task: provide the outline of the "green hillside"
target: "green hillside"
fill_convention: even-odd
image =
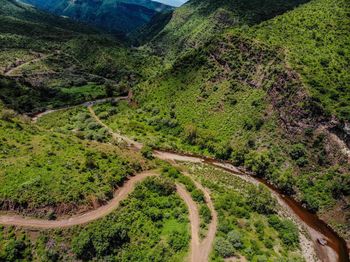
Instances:
[[[175,10],[169,23],[165,26],[163,30],[156,34],[151,42],[151,46],[159,53],[172,60],[176,59],[179,54],[189,49],[198,47],[203,45],[210,40],[221,34],[225,29],[249,24],[254,24],[269,19],[307,1],[301,0],[294,0],[282,1],[278,0],[264,1],[255,0],[257,1],[208,0],[204,1],[200,0],[194,0],[188,2],[179,8]]]
[[[138,52],[131,52],[121,40],[104,35],[92,28],[67,19],[44,13],[26,5],[12,1],[1,0],[0,15],[0,54],[1,60],[0,65],[1,97],[6,104],[22,112],[36,112],[48,107],[59,107],[81,103],[88,100],[122,94],[131,86],[145,75],[152,75],[154,70],[149,64],[158,64],[157,60]]]
[[[140,171],[143,167],[141,157],[128,151],[123,151],[111,145],[94,143],[80,140],[72,132],[64,135],[45,131],[32,124],[25,118],[17,117],[13,111],[1,107],[0,130],[1,149],[0,154],[1,164],[0,179],[1,183],[0,194],[0,204],[1,210],[6,210],[30,213],[37,216],[60,215],[71,212],[75,212],[84,207],[92,208],[94,201],[102,203],[108,201],[113,195],[113,190],[124,182],[127,177]]]
[[[270,45],[281,47],[283,48],[291,67],[297,71],[301,76],[303,83],[308,87],[311,94],[324,108],[325,114],[334,114],[340,119],[346,121],[350,121],[350,77],[349,73],[350,63],[349,59],[350,33],[350,21],[349,17],[350,3],[347,1],[340,1],[314,0],[309,4],[305,5],[295,10],[277,18],[260,24],[252,28],[248,32],[249,36]]]
[[[255,184],[250,175],[269,184],[287,205],[292,198],[300,203],[300,212],[320,226],[310,227],[317,233],[327,227],[301,207],[317,214],[349,243],[350,189],[350,106],[350,35],[349,3],[345,0],[334,1],[330,0],[191,0],[174,11],[148,0],[117,1],[121,15],[114,11],[115,1],[35,1],[56,14],[68,14],[78,20],[124,27],[129,32],[130,42],[69,19],[46,13],[26,4],[10,0],[0,0],[0,215],[26,215],[52,220],[70,217],[106,204],[113,196],[114,190],[123,186],[129,177],[147,169],[158,176],[140,182],[117,209],[105,217],[83,225],[57,230],[38,230],[0,225],[0,261],[32,260],[41,261],[185,261],[192,252],[191,235],[196,225],[203,241],[213,225],[212,242],[208,250],[209,261],[241,260],[254,261],[309,261],[313,254],[313,243],[325,252],[336,244],[344,249],[344,241],[334,233],[336,243],[326,247],[321,246],[321,235],[308,241],[308,227],[304,233],[295,212],[280,206],[267,187]],[[246,172],[247,176],[240,177],[206,164],[209,160],[198,163],[186,154],[192,154],[227,161]],[[168,156],[168,164],[161,158],[177,151],[180,159],[190,159],[193,163],[176,161]],[[144,145],[143,149],[129,148],[123,135]],[[95,103],[84,102],[127,95],[129,99]],[[62,108],[37,119],[28,116],[54,108]],[[140,24],[131,23],[132,9]],[[181,195],[181,186],[189,196]],[[346,251],[338,251],[347,260]],[[162,153],[151,149],[168,150]]]
[[[242,19],[232,28],[219,35],[205,29],[206,34],[201,34],[202,25],[212,26],[213,22],[203,10],[216,10],[210,1],[191,1],[176,11],[168,24],[149,45],[158,54],[164,53],[166,59],[170,58],[174,61],[165,72],[138,85],[133,90],[139,109],[135,110],[126,106],[120,108],[117,114],[107,120],[109,125],[153,146],[210,155],[229,160],[250,170],[259,176],[266,178],[284,191],[294,196],[312,210],[321,212],[327,221],[342,228],[343,233],[347,232],[347,224],[343,214],[348,212],[346,208],[349,198],[349,165],[343,147],[331,132],[335,127],[342,131],[343,121],[347,121],[348,105],[348,86],[349,40],[347,15],[349,7],[346,1],[319,0],[306,3],[286,13],[261,23],[278,12],[258,16],[253,9]],[[341,209],[341,215],[327,217],[336,209],[335,205]],[[186,43],[192,42],[187,50]],[[235,12],[235,17],[243,12]]]
[[[93,25],[114,33],[119,32],[123,34],[126,34],[134,30],[147,23],[158,13],[164,12],[172,9],[172,7],[156,2],[149,0],[121,0],[87,1],[79,1],[57,0],[44,1],[40,0],[25,0],[25,2],[58,15],[64,16]]]

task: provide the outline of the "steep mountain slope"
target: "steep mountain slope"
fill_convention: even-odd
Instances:
[[[296,69],[301,76],[304,83],[308,86],[312,96],[323,106],[324,114],[334,114],[341,120],[350,122],[350,62],[349,58],[350,54],[350,21],[349,17],[350,5],[349,1],[330,1],[318,0],[289,13],[251,28],[248,32],[249,37],[256,39],[270,45],[282,47],[286,50],[286,55],[291,66]]]
[[[341,139],[347,135],[348,92],[349,40],[349,4],[345,1],[314,0],[271,20],[259,23],[285,10],[285,5],[278,5],[269,12],[254,7],[244,16],[241,11],[249,8],[243,4],[237,11],[235,6],[215,5],[210,1],[190,1],[174,13],[173,17],[163,30],[152,41],[151,48],[166,56],[167,61],[175,61],[165,73],[136,86],[134,96],[141,109],[134,118],[119,116],[124,121],[122,129],[135,135],[135,127],[147,128],[149,135],[140,133],[136,136],[157,147],[170,147],[179,150],[210,154],[221,158],[228,159],[269,180],[287,193],[292,194],[310,209],[323,215],[325,219],[349,239],[350,169],[350,150]],[[215,23],[225,28],[225,24],[212,18],[228,10],[236,10],[227,17],[236,18],[227,20],[231,30],[222,34],[212,34]]]
[[[91,24],[112,32],[122,32],[126,34],[149,22],[152,17],[158,13],[172,9],[172,7],[156,2],[149,0],[118,0],[110,1],[106,0],[100,1],[94,1],[90,0],[82,1],[56,0],[45,1],[39,0],[25,0],[25,2],[54,13],[58,15],[67,16],[73,19]]]
[[[49,106],[54,107],[79,103],[90,100],[123,93],[131,85],[140,79],[143,74],[150,74],[151,71],[147,67],[143,73],[143,62],[148,66],[153,62],[148,59],[142,59],[143,55],[135,52],[131,53],[120,40],[103,35],[94,29],[67,19],[44,13],[27,5],[8,0],[1,0],[0,11],[0,74],[1,88],[0,97],[10,106],[21,112],[37,112]]]
[[[293,8],[302,3],[306,2],[306,0],[292,0],[284,1],[280,0],[274,1],[262,1],[258,0],[252,1],[246,0],[242,1],[222,0],[192,0],[183,5],[175,11],[170,21],[159,34],[156,35],[151,44],[158,53],[164,54],[172,60],[180,53],[189,49],[198,47],[219,34],[227,28],[249,24],[254,24],[266,20]]]

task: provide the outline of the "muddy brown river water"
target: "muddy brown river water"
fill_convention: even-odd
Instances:
[[[234,166],[228,162],[222,161],[216,159],[195,155],[178,153],[170,151],[154,150],[154,155],[158,158],[165,160],[186,161],[194,163],[204,163],[222,169],[235,175],[249,177],[251,181],[253,181],[266,185],[277,198],[280,204],[288,209],[304,226],[304,227],[308,232],[314,245],[318,258],[323,262],[349,262],[349,251],[345,240],[340,236],[328,225],[316,215],[312,213],[291,197],[285,194],[269,183],[265,180],[248,173]],[[141,143],[134,141],[127,137],[114,132],[109,129],[112,134],[118,136],[122,139],[126,139],[127,143],[136,150],[139,150],[143,147]],[[124,100],[128,97],[118,97],[116,98],[103,99],[95,101],[87,102],[81,105],[89,107],[93,111],[91,105],[106,102],[112,99],[113,101]],[[34,121],[46,114],[54,112],[59,110],[49,110],[42,113],[33,118]],[[326,240],[327,241],[325,245],[320,245],[320,241]],[[102,121],[98,119],[103,125]],[[94,117],[98,118],[96,115]]]

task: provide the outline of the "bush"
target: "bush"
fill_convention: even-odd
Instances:
[[[271,160],[268,151],[262,152],[251,151],[248,155],[245,156],[245,161],[244,163],[246,167],[257,175],[261,177],[265,177],[271,164]]]
[[[292,221],[288,220],[284,220],[280,219],[277,215],[273,215],[269,217],[268,221],[271,226],[278,232],[283,244],[290,248],[297,248],[299,245],[299,232],[297,227]]]
[[[3,111],[2,109],[1,115],[1,119],[7,121],[12,121],[12,119],[16,116],[16,112],[12,110],[8,109],[4,109]]]
[[[98,117],[102,120],[107,119],[109,116],[108,112],[103,112],[99,114]]]
[[[242,248],[243,246],[242,239],[241,241],[242,237],[241,235],[238,231],[234,230],[232,231],[230,231],[227,236],[227,239],[233,246],[234,247],[238,249]]]
[[[168,241],[169,244],[175,252],[178,252],[186,248],[188,243],[188,238],[183,234],[177,231],[176,231],[172,233]]]
[[[144,157],[148,159],[152,159],[154,158],[153,153],[153,151],[151,147],[149,146],[145,146],[141,149],[141,153]]]
[[[215,246],[215,251],[221,256],[225,258],[230,257],[234,255],[234,249],[231,243],[225,239],[221,237],[219,237],[216,239]]]
[[[96,130],[100,128],[100,125],[98,123],[94,122],[90,122],[87,126],[88,129],[92,130]]]
[[[85,260],[90,260],[95,257],[100,257],[112,254],[113,250],[120,246],[129,241],[129,238],[127,234],[127,229],[122,227],[120,224],[114,224],[110,222],[106,221],[108,223],[101,223],[98,229],[92,228],[88,230],[84,230],[76,237],[72,241],[73,252],[76,254],[77,258]]]
[[[267,186],[258,185],[260,186],[252,186],[249,191],[249,197],[247,201],[250,206],[251,206],[253,210],[261,214],[272,214],[275,212],[276,204],[276,200],[272,197],[270,191],[265,187]]]
[[[294,145],[293,145],[291,150],[290,153],[291,158],[296,161],[297,165],[303,167],[301,166],[305,166],[308,162],[306,155],[307,154],[306,151],[305,145],[299,143]]]
[[[200,210],[200,216],[203,218],[205,223],[208,224],[209,224],[212,218],[210,209],[209,209],[207,205],[201,205]]]
[[[192,197],[194,201],[203,203],[205,202],[205,198],[203,192],[201,190],[197,189],[196,189],[192,191],[191,194]]]

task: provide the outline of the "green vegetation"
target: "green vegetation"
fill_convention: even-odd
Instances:
[[[235,256],[244,256],[249,261],[260,261],[283,260],[288,257],[291,261],[303,261],[299,248],[299,235],[298,230],[291,220],[279,217],[277,214],[278,207],[275,200],[266,187],[253,185],[231,174],[209,166],[201,165],[186,164],[185,166],[189,169],[190,174],[201,180],[202,184],[210,189],[215,208],[218,214],[219,222],[215,245],[211,258],[212,261],[220,261],[224,258]]]
[[[58,111],[41,117],[38,121],[38,125],[48,130],[69,134],[73,134],[81,139],[94,140],[100,142],[114,142],[105,128],[100,126],[90,114],[86,107],[74,107],[74,108],[63,110]],[[99,118],[104,119],[104,114],[99,114]]]
[[[191,0],[171,15],[163,14],[154,18],[149,31],[140,29],[140,42],[149,41],[146,45],[138,48],[130,48],[122,41],[70,20],[49,15],[15,1],[0,0],[0,98],[6,106],[20,113],[35,113],[45,109],[77,104],[97,98],[130,93],[131,103],[121,102],[95,106],[97,115],[110,127],[147,145],[139,155],[118,149],[108,132],[95,121],[84,108],[79,107],[58,112],[40,119],[38,126],[19,119],[13,111],[5,109],[1,111],[0,150],[1,163],[0,180],[3,186],[0,190],[1,208],[30,210],[57,207],[63,203],[89,205],[95,200],[103,202],[109,199],[114,189],[129,175],[147,165],[153,157],[151,148],[162,148],[205,155],[227,160],[270,182],[287,194],[292,195],[311,210],[320,214],[343,234],[349,233],[348,216],[350,166],[347,157],[340,148],[338,138],[349,139],[345,128],[350,120],[349,73],[349,3],[345,0],[334,1],[330,0],[265,0]],[[289,222],[276,217],[274,205],[266,189],[246,186],[240,192],[235,181],[217,175],[208,186],[213,192],[215,203],[221,218],[216,248],[212,257],[215,261],[234,254],[241,254],[254,261],[267,260],[271,257],[298,259],[296,228]],[[197,202],[202,202],[200,211],[203,221],[209,221],[208,210],[201,199],[202,195],[187,178],[177,174]],[[99,243],[104,235],[93,237],[90,231],[85,235]],[[93,246],[97,260],[102,253],[99,246]],[[174,239],[171,246],[181,246],[182,240]],[[115,232],[121,232],[124,227],[117,227]],[[332,133],[336,129],[338,137]]]
[[[124,93],[137,82],[147,76],[155,74],[156,70],[159,66],[159,59],[145,52],[130,51],[121,40],[110,36],[104,35],[94,29],[77,23],[65,18],[61,18],[41,12],[29,6],[15,1],[0,0],[0,55],[1,59],[0,70],[0,97],[6,105],[22,113],[34,113],[47,108],[78,104],[88,100],[110,96],[117,96]]]
[[[283,47],[285,51],[288,61],[291,65],[301,76],[303,83],[305,83],[317,103],[321,104],[324,109],[323,114],[334,114],[344,121],[350,121],[350,109],[349,105],[350,99],[350,76],[347,69],[350,67],[349,56],[350,34],[349,36],[350,24],[348,15],[350,7],[349,2],[345,0],[336,1],[328,0],[313,0],[309,3],[301,6],[294,10],[276,18],[262,23],[249,29],[247,33],[249,36],[273,46]]]
[[[24,210],[36,214],[42,209],[42,215],[54,212],[67,212],[74,211],[82,205],[91,207],[93,203],[103,203],[112,198],[114,190],[129,176],[141,171],[143,167],[141,157],[135,153],[124,151],[110,145],[82,141],[70,133],[63,134],[55,132],[50,133],[28,123],[26,119],[15,117],[15,113],[10,110],[1,109],[0,138],[1,147],[0,154],[1,164],[0,179],[1,183],[0,194],[1,209],[5,210],[14,209],[18,211]]]
[[[157,26],[153,24],[160,22],[163,29],[150,30],[148,38],[154,37],[147,45],[165,57],[166,60],[173,61],[185,54],[189,51],[193,49],[205,46],[207,42],[217,37],[224,31],[229,28],[253,24],[269,19],[290,9],[307,1],[303,0],[290,0],[286,1],[280,0],[270,0],[266,1],[252,0],[235,1],[229,0],[192,0],[174,11],[172,18],[168,23],[164,25],[161,17],[154,19],[148,27],[153,28]],[[145,38],[141,32],[141,37]]]
[[[195,184],[190,177],[183,174],[180,171],[173,167],[166,165],[162,171],[162,175],[169,178],[174,179],[181,184],[185,186],[186,190],[190,193],[193,200],[197,203],[200,217],[200,237],[204,238],[206,236],[207,230],[212,218],[211,212],[206,202],[204,194]]]
[[[80,259],[84,261],[93,260],[142,261],[183,261],[188,250],[189,238],[187,211],[186,206],[176,194],[175,185],[171,182],[163,178],[157,178],[151,177],[140,183],[118,209],[108,216],[98,221],[93,222],[86,226],[82,226],[61,230],[41,231],[36,238],[30,238],[30,231],[21,230],[12,228],[0,228],[0,258],[10,262],[19,259],[41,261],[68,261]]]
[[[31,247],[29,237],[22,231],[16,231],[13,227],[5,228],[0,225],[0,260],[5,261],[17,261],[19,260],[28,261],[32,259]]]
[[[238,165],[244,166],[258,176],[267,179],[287,194],[293,195],[312,210],[323,213],[335,211],[334,203],[340,204],[343,213],[348,213],[345,202],[338,201],[343,198],[349,200],[349,194],[344,182],[339,191],[332,181],[347,181],[350,169],[347,159],[326,129],[335,125],[339,128],[341,137],[346,137],[342,122],[348,121],[349,92],[348,88],[349,26],[347,17],[349,6],[346,1],[315,0],[307,3],[294,1],[283,4],[277,1],[264,1],[264,8],[254,1],[244,1],[239,5],[233,5],[231,1],[192,1],[175,11],[171,20],[146,47],[163,56],[165,63],[164,70],[133,87],[135,104],[131,107],[121,104],[117,106],[116,113],[105,120],[112,128],[144,142],[152,147],[197,153],[229,160]],[[340,217],[336,223],[345,225],[345,220]]]
[[[147,0],[143,1],[127,0],[106,0],[95,2],[71,2],[67,0],[52,0],[48,1],[42,0],[24,0],[28,3],[61,16],[66,16],[98,27],[116,34],[125,35],[138,28],[151,20],[151,18],[157,14],[166,11],[173,9],[169,6],[153,1]]]

